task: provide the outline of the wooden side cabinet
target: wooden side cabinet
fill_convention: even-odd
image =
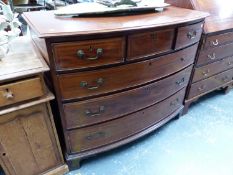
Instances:
[[[54,97],[47,89],[43,80],[43,72],[49,70],[47,66],[33,50],[32,44],[28,38],[21,37],[14,41],[13,46],[17,45],[20,48],[15,48],[9,55],[0,62],[0,164],[6,175],[36,175],[40,174],[49,175],[61,175],[67,172],[68,169],[63,160],[57,135],[49,103]]]

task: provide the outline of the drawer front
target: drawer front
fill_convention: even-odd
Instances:
[[[226,57],[233,56],[233,43],[231,44],[225,45],[214,48],[209,49],[205,50],[202,50],[199,55],[197,62],[197,66],[199,66],[213,62],[221,59]]]
[[[216,47],[226,44],[233,43],[233,32],[228,32],[230,33],[218,34],[220,35],[209,36],[207,37],[204,45],[204,49],[213,48],[211,47]]]
[[[98,123],[119,117],[142,109],[149,106],[154,104],[170,96],[183,88],[188,84],[192,66],[191,66],[186,69],[172,76],[160,81],[138,88],[117,94],[95,99],[84,101],[83,102],[69,103],[64,105],[66,128],[70,129],[78,127],[82,127]]]
[[[185,92],[185,88],[174,95],[163,101],[153,106],[121,118],[100,124],[89,127],[68,131],[67,132],[70,142],[71,153],[80,152],[95,148],[115,142],[124,139],[137,133],[149,127],[154,125],[173,113],[176,110],[182,106],[184,96]]]
[[[174,37],[174,29],[169,29],[161,31],[148,32],[137,34],[133,34],[128,36],[128,55],[127,59],[130,60],[136,59],[145,56],[152,55],[154,54],[168,51],[172,49],[172,45]]]
[[[195,83],[191,85],[191,87],[188,95],[188,99],[190,99],[197,96],[208,93],[208,92],[213,90],[217,88],[222,86],[223,85],[228,83],[233,80],[233,69],[231,69],[229,70],[224,72],[217,75],[213,76],[209,78]]]
[[[119,38],[105,39],[96,40],[82,41],[70,43],[65,43],[53,44],[53,48],[54,56],[56,64],[56,68],[59,70],[74,69],[79,69],[89,67],[94,67],[116,63],[123,62],[124,60],[125,40],[124,36]]]
[[[201,68],[196,68],[194,72],[193,80],[192,81],[193,83],[203,79],[207,78],[216,74],[222,72],[231,68],[233,68],[233,56],[231,57],[229,57],[222,60],[211,63],[205,66],[199,67]]]
[[[203,23],[197,23],[197,24],[186,26],[178,28],[177,38],[175,48],[177,49],[182,48],[189,45],[193,44],[199,41],[200,40],[203,28]]]
[[[138,63],[134,63],[117,67],[99,70],[87,72],[81,72],[76,74],[72,74],[62,75],[58,76],[58,80],[60,87],[61,94],[63,99],[76,99],[93,96],[124,89],[127,88],[132,87],[156,80],[169,75],[178,71],[188,66],[193,63],[197,46],[197,44],[187,49],[155,59],[145,61]]]
[[[32,99],[44,95],[44,89],[42,85],[41,79],[38,77],[34,78],[28,79],[27,80],[17,81],[16,82],[3,85],[0,86],[0,107],[12,104],[23,101]]]

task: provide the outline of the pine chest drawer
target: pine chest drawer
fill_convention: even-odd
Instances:
[[[45,94],[45,90],[41,79],[38,75],[38,77],[30,78],[31,79],[20,80],[9,83],[3,84],[5,85],[0,85],[0,107],[21,102],[39,97],[43,96]]]

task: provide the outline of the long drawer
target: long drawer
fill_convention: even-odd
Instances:
[[[42,84],[40,77],[35,77],[30,79],[24,80],[20,80],[15,82],[9,83],[2,85],[0,85],[0,107],[12,104],[19,102],[25,101],[26,100],[30,100],[34,98],[42,96],[45,93]]]
[[[170,96],[185,87],[188,83],[191,72],[192,66],[172,76],[157,82],[138,88],[124,92],[116,94],[94,99],[73,103],[64,104],[64,111],[65,115],[66,127],[68,129],[90,125],[98,123],[119,117],[142,109],[149,106],[154,104]]]
[[[219,87],[232,81],[233,79],[233,69],[229,69],[231,70],[226,71],[211,77],[195,83],[191,85],[191,87],[188,95],[188,99],[190,99],[194,97],[196,97],[200,95],[208,93],[208,92],[213,90]]]
[[[102,65],[106,65],[116,63],[122,62],[124,61],[125,49],[125,39],[124,37],[120,37],[118,38],[102,39],[82,41],[62,43],[59,43],[53,44],[53,50],[56,67],[59,70],[76,69],[80,69],[90,67],[97,67]]]
[[[154,125],[173,113],[176,110],[182,106],[183,101],[185,92],[185,88],[180,91],[174,95],[159,103],[153,106],[121,118],[100,124],[89,127],[68,131],[67,132],[69,139],[70,143],[71,153],[75,153],[84,151],[99,147],[105,145],[110,144],[119,140],[121,140],[133,135],[149,127]]]
[[[209,36],[207,37],[205,42],[204,47],[206,49],[214,47],[217,47],[225,44],[232,43],[233,43],[233,32],[227,32],[229,33],[225,33],[217,35]]]
[[[195,69],[193,79],[192,81],[193,83],[198,81],[209,77],[218,73],[222,72],[231,68],[233,68],[233,56],[222,60],[211,63],[205,66],[200,67]]]
[[[93,71],[62,75],[58,76],[58,80],[60,88],[62,99],[79,99],[85,97],[90,97],[96,95],[112,92],[123,89],[132,87],[153,81],[165,77],[185,68],[190,65],[194,62],[195,54],[197,48],[197,44],[193,46],[188,48],[171,54],[154,59],[136,63],[105,69]]]
[[[199,55],[197,62],[197,66],[199,66],[213,62],[214,62],[226,57],[233,56],[233,43],[232,43],[230,44],[229,44],[221,46],[218,47],[205,50],[202,50]]]

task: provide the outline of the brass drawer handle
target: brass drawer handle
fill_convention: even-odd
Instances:
[[[198,89],[200,91],[201,91],[205,90],[206,86],[205,85],[201,85]]]
[[[212,60],[216,59],[216,54],[214,52],[211,56],[211,54],[207,55],[208,58]]]
[[[170,102],[170,106],[177,106],[179,102],[179,99],[177,97],[175,100]]]
[[[99,111],[93,112],[92,110],[88,109],[85,111],[86,116],[88,117],[92,117],[101,115],[101,113],[104,113],[105,109],[105,107],[104,106],[100,106],[98,110]]]
[[[102,138],[106,136],[106,133],[102,131],[94,133],[93,133],[86,136],[85,139],[89,141],[97,139]]]
[[[218,46],[219,42],[218,43],[218,39],[214,40],[216,41],[212,41],[212,45],[217,46]]]
[[[184,76],[181,80],[177,81],[176,82],[177,85],[180,86],[184,84],[185,80]]]
[[[195,31],[191,31],[187,33],[187,37],[190,39],[195,39],[197,34],[197,32]]]
[[[85,58],[88,60],[96,60],[102,56],[103,54],[103,49],[101,48],[97,48],[96,51],[96,56],[94,57]],[[84,59],[85,55],[85,52],[83,50],[79,50],[77,51],[77,55],[80,59]]]
[[[14,96],[13,92],[8,89],[5,89],[5,93],[4,91],[3,96],[8,100],[10,100],[14,98]]]
[[[202,72],[203,76],[208,76],[208,74],[210,71],[208,68],[207,70]]]
[[[102,78],[97,78],[99,79],[95,80],[95,84],[97,85],[89,85],[88,82],[84,81],[81,81],[80,83],[80,87],[90,89],[88,90],[93,90],[97,89],[103,85],[104,83],[104,79]]]

